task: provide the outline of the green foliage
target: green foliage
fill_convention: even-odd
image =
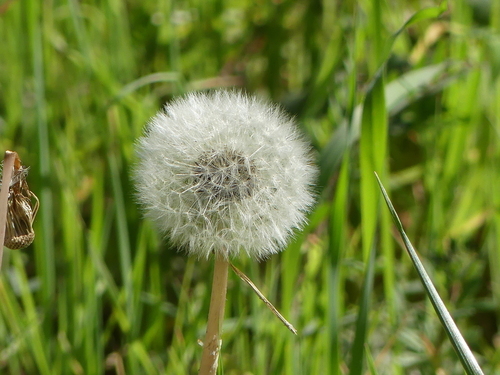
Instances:
[[[29,185],[41,200],[34,245],[23,251],[6,251],[0,278],[0,374],[197,374],[209,301],[211,263],[188,258],[160,239],[137,207],[129,175],[135,161],[133,146],[147,120],[168,100],[187,91],[236,86],[279,102],[296,117],[313,145],[321,169],[316,210],[310,214],[310,224],[283,253],[259,264],[243,258],[234,262],[300,331],[295,338],[235,275],[230,275],[220,368],[223,374],[346,374],[355,362],[355,373],[401,374],[464,373],[408,258],[394,238],[390,216],[383,203],[372,171],[377,171],[437,289],[485,373],[500,374],[497,329],[500,313],[500,8],[498,2],[455,0],[428,9],[424,0],[402,2],[362,1],[165,1],[25,0],[0,3],[0,150],[14,149],[30,169]]]

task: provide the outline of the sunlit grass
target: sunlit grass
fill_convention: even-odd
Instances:
[[[321,170],[317,205],[304,232],[298,233],[286,251],[258,264],[240,258],[235,263],[300,332],[296,338],[235,275],[230,275],[220,372],[226,374],[347,374],[356,357],[363,372],[372,366],[379,374],[460,373],[460,363],[425,295],[413,268],[397,241],[372,172],[378,170],[407,232],[450,311],[485,373],[500,373],[497,332],[500,297],[500,68],[499,57],[500,6],[492,0],[489,23],[464,1],[449,1],[447,12],[435,19],[436,8],[392,38],[411,16],[430,4],[424,1],[386,3],[375,1],[312,2],[286,0],[279,2],[226,2],[191,0],[186,2],[4,1],[0,6],[0,150],[14,149],[30,168],[29,185],[42,201],[35,225],[35,244],[23,251],[5,250],[0,285],[0,374],[91,374],[118,373],[122,365],[127,374],[197,374],[209,302],[211,263],[187,258],[159,239],[136,205],[129,173],[134,162],[133,144],[148,119],[170,98],[191,90],[236,85],[280,103],[295,116],[313,145]],[[366,334],[354,338],[362,306],[366,313]],[[365,274],[373,266],[373,287],[363,294]],[[370,250],[375,249],[374,263],[368,263]],[[381,77],[375,74],[384,63]]]

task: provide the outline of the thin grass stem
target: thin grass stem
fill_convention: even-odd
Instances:
[[[257,295],[273,313],[293,334],[297,335],[297,331],[295,327],[289,322],[287,320],[274,306],[263,294],[251,280],[241,271],[232,264],[229,264],[233,270],[240,278],[242,280],[248,284],[251,288]]]

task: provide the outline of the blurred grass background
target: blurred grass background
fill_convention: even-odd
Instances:
[[[295,338],[234,274],[230,275],[220,372],[224,374],[410,374],[462,374],[459,362],[392,227],[387,209],[383,206],[373,173],[376,169],[388,189],[410,237],[485,373],[500,374],[500,124],[500,2],[484,0],[423,1],[215,0],[156,1],[82,0],[1,0],[0,11],[0,150],[14,149],[30,168],[29,185],[41,200],[34,245],[23,251],[6,251],[0,282],[0,374],[197,374],[208,308],[211,273],[211,262],[197,261],[166,247],[135,204],[129,171],[135,162],[133,144],[149,118],[168,100],[187,91],[236,86],[282,104],[295,117],[313,145],[321,168],[317,206],[305,231],[298,234],[287,250],[260,264],[242,258],[234,261],[300,331]]]

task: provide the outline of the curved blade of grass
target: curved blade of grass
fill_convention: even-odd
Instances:
[[[448,335],[453,346],[458,355],[463,367],[467,374],[474,375],[483,374],[483,373],[471,351],[460,332],[443,302],[433,284],[404,230],[401,222],[376,172],[375,174],[376,178],[392,217],[401,236],[410,257],[420,277],[425,289],[438,316],[445,330]]]
[[[385,52],[385,57],[384,61],[386,61],[392,51],[392,47],[397,37],[404,31],[409,27],[420,21],[432,19],[437,18],[443,14],[447,9],[447,2],[443,1],[439,6],[425,8],[418,11],[414,14],[402,25],[400,29],[395,32],[388,41]]]
[[[113,100],[112,104],[135,91],[143,87],[154,83],[163,82],[167,82],[178,83],[184,79],[181,74],[177,72],[159,72],[143,76],[129,83],[122,87]]]

